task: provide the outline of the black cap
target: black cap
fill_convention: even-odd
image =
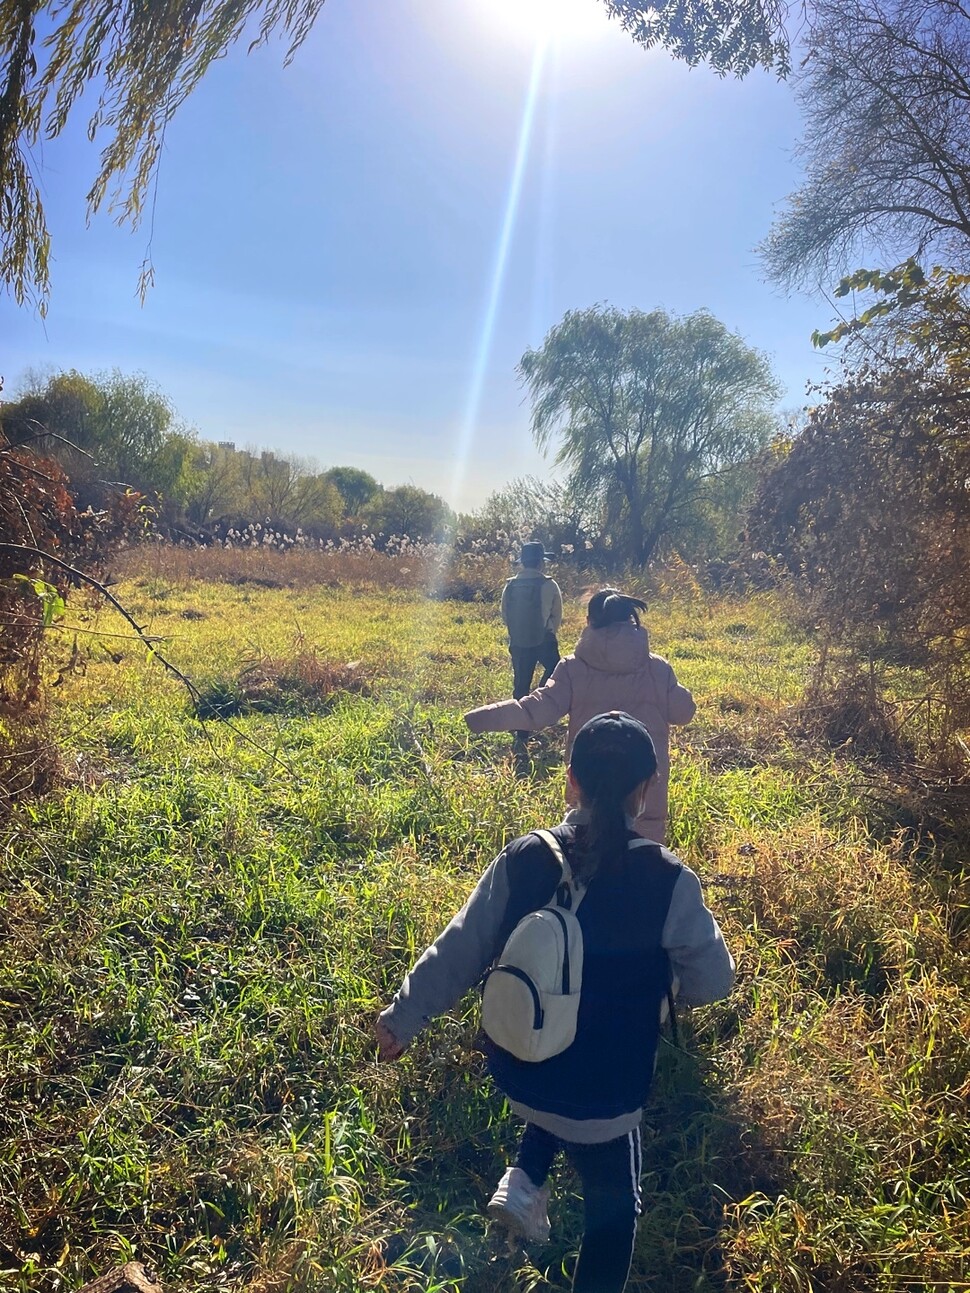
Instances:
[[[588,797],[599,799],[606,793],[616,800],[623,800],[639,785],[653,776],[657,769],[657,758],[653,740],[644,725],[627,713],[619,710],[592,717],[578,732],[571,750],[570,766],[576,781]]]
[[[543,560],[554,560],[554,554],[546,553],[542,542],[532,541],[523,544],[520,555],[520,563],[524,566],[540,566]]]

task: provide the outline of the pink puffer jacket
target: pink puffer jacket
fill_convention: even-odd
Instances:
[[[690,691],[678,683],[672,667],[664,658],[650,654],[647,630],[628,621],[598,629],[584,628],[573,655],[563,658],[546,684],[519,700],[505,700],[467,712],[464,719],[473,732],[542,729],[569,715],[565,755],[567,764],[575,734],[591,717],[613,710],[626,711],[643,723],[653,738],[658,758],[658,774],[650,788],[645,809],[635,824],[639,834],[663,844],[666,830],[669,771],[669,726],[688,723],[697,709]]]

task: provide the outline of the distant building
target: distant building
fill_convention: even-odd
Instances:
[[[235,443],[231,441],[219,441],[216,446],[220,449],[231,451],[235,451]]]

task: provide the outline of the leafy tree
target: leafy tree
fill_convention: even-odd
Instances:
[[[324,0],[201,0],[194,4],[165,0],[136,5],[125,0],[74,0],[63,6],[51,0],[0,0],[0,184],[6,217],[0,225],[0,276],[11,288],[17,300],[44,299],[49,289],[50,238],[39,190],[34,179],[29,151],[41,138],[56,138],[87,96],[93,107],[88,122],[89,138],[104,140],[98,170],[87,196],[89,212],[96,212],[107,198],[119,221],[137,224],[158,163],[168,123],[207,70],[254,23],[259,24],[249,48],[266,43],[277,29],[289,40],[288,60],[306,37]],[[143,268],[143,287],[151,278],[151,265]]]
[[[491,494],[477,512],[462,517],[459,525],[464,544],[476,543],[491,550],[514,553],[520,543],[539,535],[554,552],[566,551],[568,555],[580,558],[600,540],[598,508],[588,506],[588,500],[558,479],[546,480],[530,476],[514,480],[502,489]]]
[[[258,454],[244,453],[241,458],[241,475],[243,487],[242,511],[251,518],[267,519],[292,528],[314,526],[334,531],[339,525],[343,511],[340,495],[328,476],[314,471],[311,463],[295,458],[284,458],[269,450],[262,450]]]
[[[327,473],[314,473],[306,482],[301,498],[305,501],[306,509],[301,516],[298,524],[319,534],[324,533],[329,536],[337,535],[345,518],[345,509],[342,497]]]
[[[532,432],[540,448],[559,440],[556,461],[569,469],[572,490],[600,504],[604,531],[612,536],[614,550],[621,558],[642,564],[685,525],[710,481],[749,459],[769,438],[773,422],[767,407],[779,394],[766,359],[705,311],[679,318],[658,310],[649,313],[596,307],[570,312],[550,331],[540,349],[527,351],[519,365],[532,397]]]
[[[186,489],[186,466],[191,460],[197,445],[195,434],[187,431],[173,431],[166,435],[152,459],[146,473],[146,479],[152,482],[144,488],[157,495],[159,512],[167,519],[173,521],[183,516],[187,500]]]
[[[118,221],[137,226],[155,173],[169,122],[210,66],[249,30],[252,50],[280,31],[288,43],[287,62],[311,30],[325,0],[153,0],[138,5],[125,0],[0,0],[0,188],[4,213],[0,225],[0,279],[20,302],[35,300],[42,310],[49,290],[50,235],[30,153],[40,140],[58,137],[74,114],[89,110],[87,135],[102,144],[99,166],[87,195],[89,215],[107,202]],[[782,0],[603,0],[636,42],[650,48],[658,44],[692,64],[707,59],[718,72],[742,74],[759,64],[787,72],[787,46],[782,28]],[[142,266],[141,291],[149,287],[153,273],[149,260]]]
[[[931,698],[942,721],[934,735],[943,741],[970,722],[970,343],[970,277],[936,272],[888,318],[849,338],[842,379],[827,390],[800,434],[774,444],[749,520],[750,541],[777,559],[811,596],[813,619],[822,627],[824,640],[851,648],[871,677],[878,661],[892,659],[923,665],[927,676],[927,715]]]
[[[413,485],[404,485],[383,490],[371,500],[364,512],[365,521],[378,533],[388,538],[393,535],[406,536],[414,540],[439,540],[445,538],[454,527],[455,517],[448,505],[438,496]]]
[[[3,413],[4,432],[11,443],[29,445],[35,452],[55,454],[69,472],[82,466],[82,460],[97,446],[96,421],[101,405],[101,394],[94,380],[72,370],[46,377],[35,375],[29,377],[20,398],[5,405]]]
[[[690,508],[686,509],[680,524],[670,537],[671,544],[684,559],[693,562],[707,562],[736,557],[744,538],[743,531],[749,506],[758,484],[761,466],[761,452],[728,469],[708,478],[698,492]]]
[[[720,76],[729,73],[742,76],[756,67],[771,68],[784,77],[790,70],[790,50],[784,27],[788,8],[782,0],[624,0],[603,0],[607,8],[637,43],[648,49],[660,46],[692,67],[706,61]]]
[[[181,457],[187,446],[183,432],[178,447],[171,443],[176,430],[175,413],[170,401],[142,375],[124,375],[116,371],[96,381],[102,398],[95,424],[96,452],[103,467],[116,481],[166,495],[171,491],[181,471]]]
[[[124,375],[118,371],[87,377],[73,370],[34,381],[19,400],[6,407],[3,424],[11,438],[55,456],[68,473],[83,503],[102,500],[105,488],[128,486],[178,502],[178,484],[193,437],[178,423],[170,401],[144,375]]]
[[[347,517],[356,517],[373,497],[379,493],[381,486],[373,476],[359,468],[351,467],[333,467],[326,474],[341,496]]]
[[[970,16],[960,0],[817,0],[806,42],[810,49],[797,84],[807,124],[799,150],[806,176],[760,249],[769,275],[787,285],[827,281],[852,267],[862,248],[876,247],[894,263],[906,255],[921,256],[930,250],[953,266],[970,267],[970,135],[967,112],[970,98]]]
[[[210,442],[197,442],[183,462],[180,494],[184,501],[186,519],[192,524],[201,527],[220,517],[240,513],[241,485],[242,476],[240,460],[242,455],[233,448]]]

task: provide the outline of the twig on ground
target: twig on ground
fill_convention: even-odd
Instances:
[[[198,718],[204,697],[191,679],[160,653],[154,643],[157,639],[151,637],[124,606],[109,590],[105,584],[57,557],[33,546],[0,541],[0,550],[25,553],[49,562],[70,575],[98,591],[134,630],[138,638],[157,661],[185,687],[192,701],[195,713]],[[219,716],[219,720],[223,723],[238,737],[255,748],[294,777],[294,769],[274,751],[269,750],[233,724],[228,718]],[[203,732],[211,747],[212,743],[203,723]]]

